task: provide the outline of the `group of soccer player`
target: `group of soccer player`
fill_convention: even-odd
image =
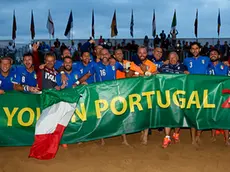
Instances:
[[[82,45],[81,62],[73,62],[69,49],[64,49],[61,56],[63,60],[56,60],[56,57],[51,53],[46,53],[44,60],[44,64],[40,64],[40,59],[38,53],[38,49],[39,45],[37,43],[33,44],[33,53],[23,54],[23,66],[13,66],[13,60],[9,57],[2,57],[0,63],[0,94],[4,94],[6,91],[15,90],[27,93],[32,93],[39,94],[44,89],[54,89],[59,90],[67,88],[73,88],[81,84],[90,84],[96,82],[100,82],[130,77],[149,76],[159,73],[182,74],[193,74],[216,75],[221,75],[230,76],[229,63],[220,61],[220,52],[216,49],[211,49],[209,57],[200,55],[201,47],[199,43],[195,42],[191,44],[190,50],[193,56],[185,58],[183,63],[179,63],[179,58],[176,52],[170,52],[166,60],[162,59],[163,52],[160,47],[155,47],[153,51],[152,56],[148,56],[147,48],[143,46],[138,47],[137,55],[132,57],[132,61],[125,60],[121,49],[117,49],[112,56],[109,51],[100,45],[94,46],[93,54],[88,51],[91,44],[95,44],[94,40],[91,40]],[[166,148],[171,142],[171,128],[166,127],[164,130],[165,132],[165,136],[161,147]],[[193,144],[199,144],[200,140],[201,131],[192,128],[191,131]],[[143,144],[147,144],[149,130],[147,129],[142,132],[141,141]],[[172,135],[172,139],[177,143],[180,141],[179,134],[180,129],[177,127]],[[230,145],[228,140],[229,136],[229,131],[224,129],[225,140],[225,144]],[[128,145],[128,143],[125,135],[122,135],[123,141],[124,144]],[[215,130],[212,131],[213,140],[215,141]],[[104,140],[102,138],[102,144],[104,144]]]

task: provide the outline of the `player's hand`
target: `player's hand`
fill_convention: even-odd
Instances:
[[[86,82],[82,82],[81,85],[88,85],[88,83]]]
[[[45,64],[41,64],[39,67],[39,69],[43,70],[45,68]]]
[[[163,64],[168,65],[169,64],[169,60],[167,60],[163,62],[165,63]]]
[[[31,87],[29,86],[28,88],[29,92],[36,93],[40,92],[39,91],[39,88],[37,87]]]
[[[228,61],[224,61],[223,63],[228,66],[230,66],[229,62]]]
[[[145,73],[147,70],[147,66],[143,64],[140,65],[141,70]]]
[[[60,89],[60,87],[59,86],[55,86],[55,89],[59,91]]]
[[[68,80],[68,78],[64,73],[62,74],[61,75],[61,82],[64,84],[66,84]]]
[[[0,88],[0,95],[3,94],[5,94],[4,90],[1,90]]]
[[[184,74],[191,74],[187,71],[184,71]]]
[[[63,83],[60,88],[63,89],[67,86],[66,83]]]

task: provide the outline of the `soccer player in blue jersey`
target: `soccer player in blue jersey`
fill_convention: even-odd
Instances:
[[[207,71],[209,75],[217,75],[228,76],[229,74],[229,67],[223,63],[221,62],[220,61],[220,53],[218,49],[213,49],[210,51],[210,55],[209,55],[211,62],[208,67],[208,71]]]
[[[101,82],[111,80],[115,80],[116,78],[116,70],[118,70],[123,71],[124,69],[122,65],[118,62],[114,62],[116,63],[114,65],[110,65],[110,61],[108,60],[112,57],[111,56],[108,50],[104,48],[100,51],[100,55],[101,61],[97,63],[97,67],[96,70],[97,70],[96,74],[96,78],[97,82]],[[101,139],[101,145],[104,145],[105,143],[104,139]]]
[[[210,58],[206,56],[200,56],[201,49],[201,45],[199,43],[195,42],[193,42],[190,47],[190,52],[192,53],[193,57],[187,57],[185,58],[183,63],[187,68],[189,73],[192,74],[206,74],[207,72],[208,67],[210,63]]]
[[[0,59],[0,95],[5,93],[5,91],[8,91],[13,90],[13,83],[12,81],[15,76],[16,72],[15,70],[11,68],[13,61],[10,57],[2,57],[4,58]]]
[[[61,74],[58,74],[56,78],[57,82],[57,85],[62,89],[67,88],[71,88],[76,86],[80,84],[88,84],[85,82],[91,75],[90,71],[82,76],[81,75],[79,71],[75,70],[74,71],[72,67],[73,61],[72,63],[72,58],[68,56],[67,55],[64,59],[63,68],[64,68],[64,72],[68,79],[67,82],[63,83],[61,80]]]
[[[107,49],[102,49],[101,52],[101,61],[97,63],[97,69],[96,78],[97,82],[105,81],[110,80],[115,80],[116,78],[116,70],[124,71],[124,69],[122,65],[116,61],[114,65],[110,65],[110,61],[108,60],[112,57]]]
[[[228,66],[223,64],[224,63],[220,62],[220,53],[218,49],[212,49],[210,52],[209,58],[210,57],[212,63],[210,63],[208,70],[208,74],[213,75],[218,75],[227,76],[229,75],[229,71],[230,71]],[[230,144],[228,137],[229,139],[229,130],[224,130],[225,141],[225,145],[229,146]],[[216,130],[214,129],[212,129],[212,141],[215,142],[216,140]]]
[[[206,56],[200,56],[201,49],[201,45],[197,42],[192,42],[190,48],[190,52],[192,53],[193,57],[186,57],[184,60],[183,64],[187,67],[188,71],[187,74],[207,74],[208,67],[210,63],[210,58]],[[200,142],[201,129],[197,131],[195,128],[191,128],[192,144],[195,145],[199,144]]]
[[[94,61],[90,61],[90,53],[88,52],[83,52],[81,58],[81,62],[80,62],[73,68],[76,70],[80,71],[79,77],[81,77],[90,72],[92,75],[86,80],[87,84],[90,84],[96,82],[96,71],[97,73],[96,69],[97,65]]]
[[[17,69],[16,77],[13,79],[14,87],[15,90],[20,91],[36,93],[40,92],[39,91],[39,89],[37,85],[37,77],[36,73],[34,69],[33,62],[33,58],[32,54],[28,53],[23,55],[23,62],[24,66],[18,66]]]

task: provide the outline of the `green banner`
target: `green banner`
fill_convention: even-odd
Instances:
[[[230,77],[214,76],[190,75],[175,75],[159,74],[151,77],[140,77],[124,79],[93,84],[76,88],[73,91],[80,93],[81,97],[78,103],[77,108],[63,136],[62,143],[73,143],[120,135],[126,133],[132,133],[140,131],[147,128],[170,127],[181,127],[190,126],[200,129],[209,129],[213,128],[230,129],[230,94],[223,94],[222,91],[230,89]],[[40,115],[41,95],[37,95],[14,92],[9,92],[4,95],[0,95],[0,146],[17,146],[32,145],[34,137],[34,129],[36,122]]]

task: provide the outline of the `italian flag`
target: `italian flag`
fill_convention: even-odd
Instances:
[[[63,133],[71,118],[74,113],[78,101],[80,96],[76,89],[69,89],[60,91],[52,90],[44,90],[41,95],[41,105],[42,113],[39,119],[36,124],[35,131],[35,139],[30,151],[29,157],[32,157],[37,159],[46,160],[54,158],[58,150],[59,144],[62,137]]]

